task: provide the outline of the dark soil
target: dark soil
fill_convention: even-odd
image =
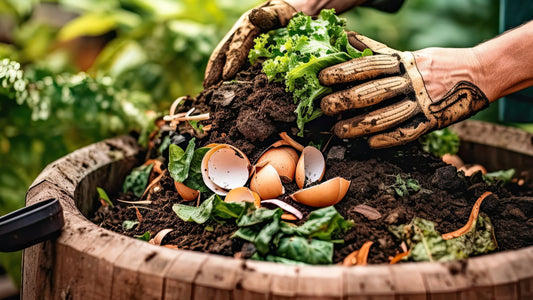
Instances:
[[[374,241],[369,257],[370,263],[385,263],[400,251],[400,242],[387,230],[388,226],[408,223],[415,216],[434,221],[440,233],[450,232],[462,227],[467,221],[474,202],[485,190],[495,193],[483,202],[481,212],[487,214],[493,223],[500,251],[519,248],[533,245],[533,190],[526,186],[519,186],[514,183],[505,186],[484,184],[480,172],[469,178],[436,157],[421,151],[418,142],[395,148],[369,151],[363,141],[341,141],[328,134],[311,134],[311,132],[327,132],[334,120],[323,117],[306,127],[309,131],[302,143],[322,142],[327,165],[324,181],[338,175],[352,182],[345,198],[334,207],[345,217],[355,221],[356,226],[344,236],[345,243],[336,246],[334,262],[339,262],[349,253],[361,247],[365,241]],[[269,83],[265,75],[260,74],[260,66],[256,65],[240,73],[235,81],[222,83],[203,92],[196,98],[195,105],[200,110],[210,110],[212,114],[212,128],[209,135],[199,141],[200,146],[212,143],[226,143],[234,145],[247,154],[251,161],[255,160],[267,146],[279,139],[278,133],[286,130],[292,137],[297,133],[292,95],[287,94],[282,83]],[[138,206],[142,219],[141,223],[132,230],[126,231],[121,227],[124,220],[137,220],[136,210],[131,206],[114,201],[114,209],[103,208],[96,212],[93,221],[103,227],[131,236],[141,235],[148,230],[153,234],[165,228],[175,229],[165,237],[163,244],[175,245],[179,248],[231,256],[240,251],[249,252],[249,245],[230,237],[237,228],[234,224],[228,223],[222,225],[214,222],[202,225],[181,221],[172,210],[172,204],[183,202],[175,191],[172,178],[166,174],[161,181],[161,186],[149,195],[153,203],[145,208]],[[418,180],[422,188],[419,192],[400,197],[389,188],[396,180],[396,175]],[[296,183],[285,184],[286,193],[281,199],[300,209],[307,216],[311,208],[293,201],[287,195],[297,190]],[[382,216],[372,221],[355,210],[355,205],[364,204],[376,209]],[[116,199],[137,200],[135,196],[128,194],[119,194]]]

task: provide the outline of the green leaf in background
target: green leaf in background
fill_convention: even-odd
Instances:
[[[445,154],[449,154],[453,155],[457,153],[459,149],[460,141],[459,136],[454,132],[447,128],[443,128],[445,129],[436,130],[425,135],[420,138],[423,150],[427,152],[435,155],[441,157]]]
[[[139,224],[139,221],[125,220],[122,224],[122,228],[127,231],[133,229],[133,227],[134,227]]]
[[[57,36],[58,41],[67,41],[78,37],[87,36],[97,36],[102,35],[116,28],[117,26],[117,22],[112,14],[102,13],[95,13],[93,14],[87,14],[79,17],[71,21],[61,28]]]
[[[309,239],[302,237],[295,236],[291,237],[282,238],[276,251],[276,255],[288,259],[302,262],[310,264],[331,264],[333,257],[333,244],[330,242],[314,239]]]
[[[175,181],[183,183],[189,176],[189,171],[192,160],[193,160],[195,144],[195,138],[192,138],[189,142],[187,147],[185,151],[178,146],[173,144],[169,145],[169,163],[168,168],[171,176]]]
[[[507,170],[503,170],[487,173],[483,175],[483,178],[486,183],[490,185],[499,182],[502,184],[505,184],[511,182],[512,178],[514,177],[516,173],[515,169],[509,169]]]
[[[123,192],[125,193],[129,191],[133,192],[137,197],[141,197],[147,186],[150,174],[153,167],[153,163],[148,165],[142,165],[133,169],[129,175],[125,179],[123,185]]]
[[[104,200],[110,207],[114,207],[113,203],[112,202],[107,194],[105,190],[99,187],[97,187],[97,191],[99,195],[100,199]]]

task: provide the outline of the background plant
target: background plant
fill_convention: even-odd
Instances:
[[[64,0],[50,1],[28,0],[0,0],[0,60],[3,70],[11,70],[0,74],[0,215],[24,206],[24,193],[35,177],[48,163],[84,145],[139,128],[148,117],[144,112],[151,110],[159,112],[168,107],[174,98],[187,94],[194,95],[200,91],[205,65],[213,48],[243,12],[263,1],[258,1],[216,0]],[[342,16],[348,19],[348,28],[360,32],[400,50],[413,50],[430,46],[448,46],[459,47],[472,46],[497,34],[498,0],[438,0],[434,1],[408,0],[399,13],[391,15],[364,8],[356,9]],[[1,264],[12,273],[15,282],[20,283],[20,253],[0,255]]]

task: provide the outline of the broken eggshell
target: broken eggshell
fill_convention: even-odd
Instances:
[[[246,187],[240,187],[230,190],[223,201],[227,202],[249,202],[254,203],[255,207],[260,207],[261,200],[258,194],[257,193],[252,191]]]
[[[256,166],[261,166],[266,163],[272,165],[277,172],[283,183],[288,183],[293,181],[297,163],[299,159],[296,151],[293,147],[282,146],[280,147],[275,147],[271,148],[264,152],[261,156],[257,161]]]
[[[272,165],[268,164],[263,167],[257,170],[250,182],[250,189],[255,192],[259,195],[261,199],[270,199],[275,198],[284,193],[284,188],[281,181],[280,177],[275,168]]]
[[[191,201],[197,199],[198,195],[199,195],[199,191],[188,187],[184,184],[180,182],[175,181],[174,183],[176,190],[181,197],[186,201]]]
[[[203,157],[201,165],[202,178],[207,187],[217,194],[221,195],[225,195],[232,189],[244,186],[248,180],[252,167],[248,159],[244,153],[238,149],[230,145],[224,144],[219,144],[208,151]]]
[[[341,177],[336,177],[317,185],[304,189],[300,190],[289,196],[296,201],[303,204],[314,207],[324,207],[334,205],[343,199],[349,188],[351,182]]]
[[[316,148],[311,146],[306,146],[303,150],[298,162],[295,175],[297,185],[301,189],[305,186],[312,184],[313,182],[320,181],[324,175],[325,169],[325,161],[321,151]]]

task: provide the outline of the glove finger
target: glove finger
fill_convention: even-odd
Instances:
[[[402,77],[389,77],[371,81],[367,83],[348,89],[333,93],[326,96],[321,100],[321,108],[324,113],[329,116],[335,115],[341,112],[353,109],[367,107],[402,94],[407,94],[411,87],[411,86],[408,80]]]
[[[392,54],[397,52],[386,45],[382,43],[376,41],[358,33],[351,31],[347,31],[347,35],[349,43],[355,48],[361,51],[368,48],[372,50],[373,52],[383,54]]]
[[[320,72],[318,77],[321,84],[327,86],[338,84],[365,80],[385,75],[398,74],[400,73],[400,64],[399,57],[395,55],[374,55],[355,59],[342,63],[334,65],[324,69]]]
[[[387,107],[362,115],[352,118],[340,121],[335,124],[333,128],[334,133],[340,138],[352,138],[370,134],[387,130],[409,119],[421,111],[420,110],[416,102],[409,100],[405,100]]]
[[[233,33],[231,30],[219,43],[215,49],[210,56],[209,60],[206,67],[203,84],[204,88],[207,88],[221,81],[222,79],[222,75],[225,63],[226,63],[226,53],[233,37]]]
[[[369,138],[368,142],[371,148],[377,149],[380,148],[384,148],[401,145],[415,140],[424,134],[429,130],[429,126],[428,122],[422,122],[413,120],[409,125],[401,127],[389,132],[378,134]]]
[[[251,23],[248,18],[245,18],[239,27],[235,31],[228,49],[226,53],[226,62],[223,69],[222,78],[226,80],[232,79],[246,62],[250,50],[254,44],[254,39],[261,33],[259,28]]]

